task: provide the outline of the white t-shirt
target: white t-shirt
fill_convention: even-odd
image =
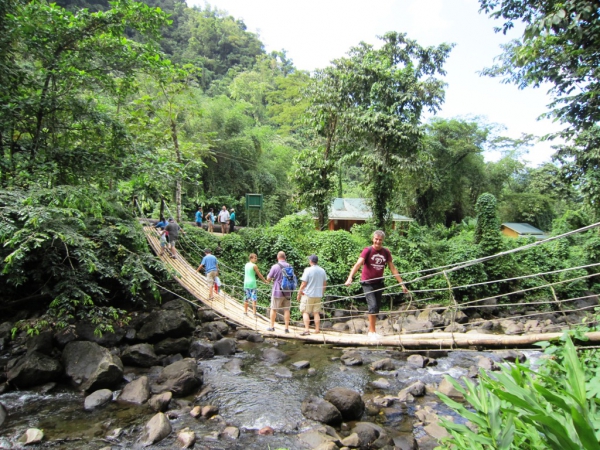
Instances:
[[[307,283],[306,287],[304,289],[304,294],[309,297],[323,297],[323,284],[327,281],[327,276],[325,270],[321,267],[317,265],[306,267],[300,280]]]
[[[230,215],[228,211],[226,210],[221,210],[218,215],[219,222],[223,223],[224,222],[228,222],[226,221],[230,220]]]

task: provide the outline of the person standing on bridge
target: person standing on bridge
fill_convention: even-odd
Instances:
[[[213,208],[210,208],[209,212],[206,216],[208,229],[207,227],[207,231],[209,232],[213,232],[213,227],[215,219],[214,220],[214,215]]]
[[[351,270],[345,285],[350,286],[353,282],[353,278],[356,273],[362,266],[361,279],[360,283],[366,298],[368,307],[368,337],[372,340],[377,340],[381,337],[376,332],[376,319],[380,309],[383,290],[385,288],[383,275],[386,264],[400,285],[401,283],[404,294],[408,292],[398,271],[392,261],[392,257],[391,253],[387,248],[383,247],[383,242],[385,238],[385,232],[378,230],[374,232],[372,240],[372,246],[364,248],[356,263]]]
[[[168,233],[169,249],[171,253],[171,257],[176,260],[177,254],[176,245],[178,238],[180,232],[185,234],[185,231],[175,222],[173,218],[169,218],[168,223],[165,228]]]
[[[253,310],[253,314],[256,315],[257,293],[257,275],[263,282],[268,283],[261,273],[257,265],[257,256],[254,252],[249,255],[249,262],[245,265],[244,288],[245,297],[244,304],[244,314],[247,315],[249,301],[252,301]]]
[[[216,257],[212,255],[212,251],[209,247],[204,250],[205,255],[197,269],[196,272],[199,272],[204,267],[207,282],[209,286],[209,296],[208,300],[212,300],[214,297],[214,293],[215,279],[218,275],[218,262]]]
[[[309,330],[310,324],[310,313],[313,313],[314,317],[315,329],[314,334],[320,333],[320,315],[322,300],[327,284],[327,276],[325,271],[322,267],[318,266],[318,256],[314,254],[308,257],[309,263],[309,267],[305,269],[301,278],[301,284],[298,291],[297,299],[300,303],[300,310],[302,313],[305,330],[300,336],[306,336],[310,334]]]
[[[267,277],[267,282],[273,281],[272,294],[270,308],[270,326],[266,331],[275,331],[274,326],[278,311],[283,311],[285,328],[285,333],[289,333],[290,312],[291,300],[290,302],[291,292],[282,290],[283,270],[284,267],[290,267],[286,260],[286,254],[281,250],[277,255],[277,263],[272,266]]]

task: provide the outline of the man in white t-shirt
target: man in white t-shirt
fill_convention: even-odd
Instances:
[[[325,271],[322,267],[318,266],[318,257],[313,254],[308,257],[310,266],[304,270],[301,280],[301,284],[298,292],[297,299],[300,303],[300,311],[302,312],[305,331],[300,335],[304,336],[309,335],[310,313],[314,314],[315,334],[320,333],[320,314],[322,302],[322,298],[327,285],[327,276]]]
[[[223,205],[221,210],[218,215],[218,220],[221,227],[221,231],[223,235],[228,232],[228,226],[230,218],[230,214],[227,209],[228,208],[224,205]]]

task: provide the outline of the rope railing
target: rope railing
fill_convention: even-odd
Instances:
[[[444,301],[450,301],[449,305],[427,307],[428,312],[449,311],[450,320],[444,320],[444,324],[432,326],[433,330],[449,329],[454,343],[454,333],[457,313],[467,309],[488,311],[495,308],[523,307],[544,305],[552,305],[566,320],[566,314],[590,310],[593,306],[565,309],[564,304],[593,297],[593,295],[560,299],[556,291],[557,286],[589,279],[600,274],[594,273],[551,282],[547,281],[545,277],[576,271],[597,268],[600,263],[596,263],[496,280],[459,285],[452,284],[449,274],[479,264],[522,251],[598,227],[600,222],[586,227],[489,256],[433,268],[403,273],[404,282],[392,284],[381,289],[388,292],[395,289],[420,283],[440,276],[447,286],[438,288],[416,289],[404,294],[408,301],[397,311],[393,311],[394,297],[401,293],[383,294],[390,297],[390,311],[385,311],[390,321],[396,318],[397,322],[390,322],[401,337],[408,316],[418,314],[422,311],[419,306],[434,299],[431,294],[447,294]],[[461,290],[526,280],[532,280],[538,278],[542,284],[459,303],[454,293]],[[354,300],[365,296],[361,293],[343,296],[326,296],[322,303],[322,310],[326,316],[334,311],[341,311],[348,314],[336,315],[335,320],[366,318],[369,314],[354,307]],[[221,279],[221,287],[239,302],[243,302],[243,287],[236,281],[243,279],[244,274],[219,260],[219,269],[224,275]],[[500,299],[506,299],[512,296],[532,293],[537,290],[549,290],[551,300],[504,303],[491,305],[486,303]],[[195,240],[183,233],[180,239],[182,256],[191,261],[201,259],[204,253]],[[515,314],[509,317],[486,319],[495,322],[511,319],[519,320],[546,315],[548,311],[523,314]],[[328,285],[328,289],[337,288],[345,288],[356,289],[356,281],[349,287],[344,284]],[[271,289],[259,288],[259,296],[263,298],[270,295]],[[545,329],[562,328],[563,324],[545,325]],[[483,323],[483,318],[480,322],[474,321],[469,323],[469,327],[475,327]],[[269,308],[258,303],[257,308],[266,312]],[[350,303],[350,309],[343,309],[338,306],[345,303]],[[293,301],[290,309],[300,308]],[[195,276],[204,277],[191,269]],[[223,283],[223,278],[228,278],[228,283]],[[136,202],[142,216],[141,206]],[[387,275],[383,278],[389,278],[394,275]],[[413,274],[414,278],[407,280]],[[167,204],[166,209],[170,212]]]

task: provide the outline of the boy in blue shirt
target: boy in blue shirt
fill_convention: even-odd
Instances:
[[[212,300],[214,296],[214,291],[215,279],[218,275],[218,263],[217,258],[213,255],[210,248],[206,248],[204,251],[205,255],[196,271],[197,273],[204,267],[207,282],[210,286],[209,291],[209,296],[208,300]]]

